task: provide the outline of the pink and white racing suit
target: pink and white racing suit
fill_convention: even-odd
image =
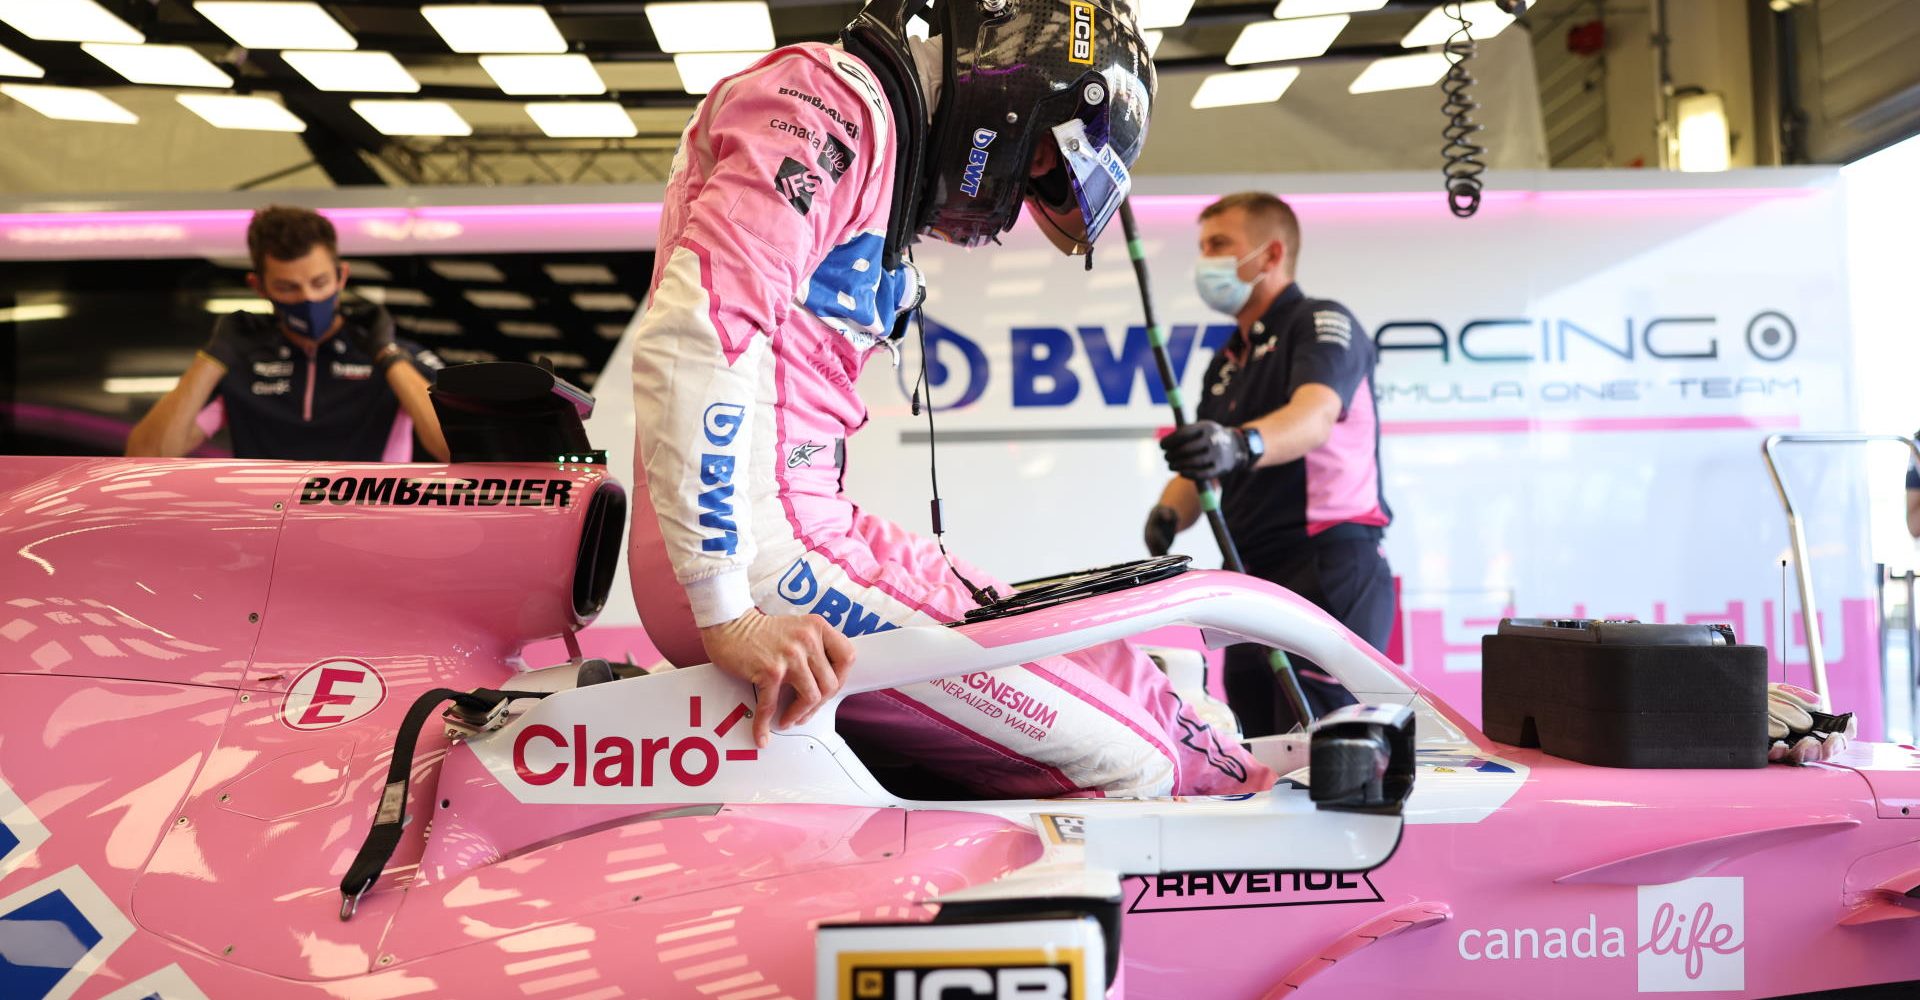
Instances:
[[[854,388],[859,373],[918,291],[909,269],[885,270],[882,247],[894,180],[895,139],[890,107],[867,66],[838,48],[812,43],[780,49],[714,88],[683,135],[665,198],[650,300],[633,343],[637,429],[631,573],[636,602],[650,637],[669,659],[681,665],[706,661],[696,627],[726,622],[755,607],[768,614],[818,613],[848,636],[958,619],[973,603],[933,543],[862,511],[840,491],[846,438],[868,419]],[[1124,644],[1110,644],[1072,656],[849,698],[839,713],[842,728],[904,753],[943,775],[992,795],[1231,793],[1267,787],[1274,775],[1184,707],[1149,659]],[[991,578],[962,566],[982,586]]]

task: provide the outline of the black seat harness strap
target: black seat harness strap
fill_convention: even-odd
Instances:
[[[546,697],[546,692],[498,691],[484,688],[466,692],[444,688],[427,690],[413,702],[396,734],[394,748],[373,824],[341,883],[342,901],[340,919],[346,921],[354,915],[360,897],[372,886],[397,848],[404,826],[413,758],[420,731],[442,702],[451,701],[466,715],[483,720],[498,706],[518,699]]]

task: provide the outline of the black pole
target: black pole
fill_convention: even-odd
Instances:
[[[1153,303],[1143,246],[1129,199],[1121,204],[1120,216],[1139,290],[1149,339],[1176,429],[1187,425],[1184,403]],[[1225,569],[1244,574],[1244,568],[1220,510],[1218,486],[1214,480],[1194,480],[1200,505],[1222,554]],[[1297,719],[1303,727],[1311,725],[1314,719],[1289,659],[1283,651],[1274,648],[1270,653],[1270,661],[1278,683]]]

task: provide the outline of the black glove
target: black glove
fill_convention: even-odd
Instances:
[[[1216,479],[1250,464],[1252,457],[1246,435],[1241,429],[1202,419],[1180,428],[1163,438],[1160,443],[1171,472],[1198,481]]]
[[[1165,505],[1156,505],[1150,512],[1144,528],[1145,545],[1150,555],[1156,557],[1166,555],[1178,531],[1179,515],[1174,509]]]
[[[395,343],[395,325],[391,316],[386,310],[376,307],[360,315],[349,317],[350,324],[348,328],[354,346],[373,359],[375,370],[383,374],[394,364],[408,357],[410,353]]]

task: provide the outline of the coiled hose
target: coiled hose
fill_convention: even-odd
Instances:
[[[1476,214],[1481,201],[1482,183],[1480,176],[1486,168],[1480,157],[1486,149],[1473,141],[1473,136],[1484,128],[1468,116],[1480,107],[1466,92],[1476,82],[1466,66],[1476,53],[1476,45],[1470,33],[1471,22],[1467,21],[1458,0],[1452,0],[1444,6],[1459,26],[1445,44],[1443,51],[1449,62],[1449,68],[1441,86],[1446,99],[1442,110],[1449,120],[1443,131],[1444,144],[1442,152],[1445,163],[1443,171],[1450,210],[1456,217],[1467,218]]]

